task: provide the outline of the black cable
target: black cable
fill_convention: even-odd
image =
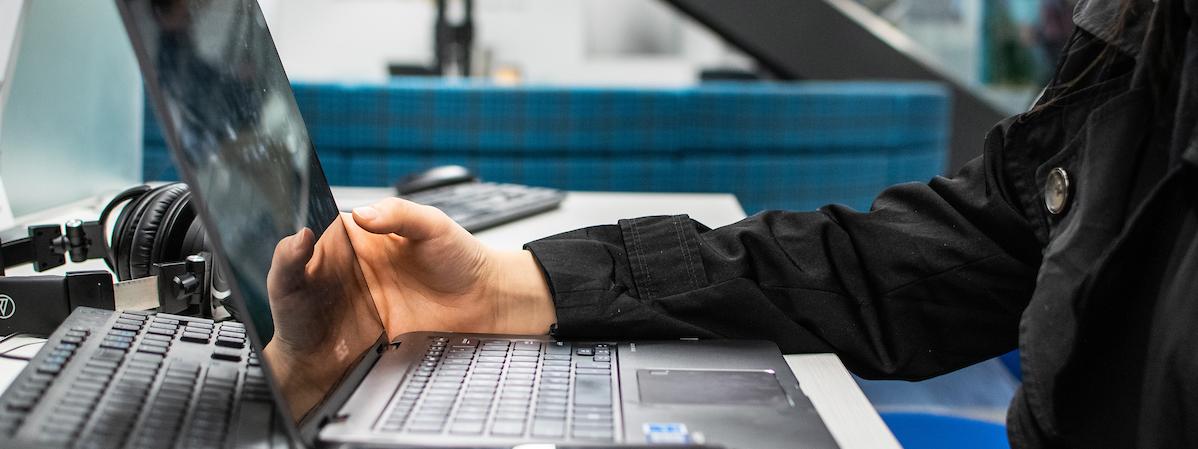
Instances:
[[[14,360],[26,361],[30,361],[33,359],[30,357],[25,357],[10,355],[13,352],[22,348],[30,346],[37,344],[44,344],[46,341],[35,341],[33,342],[28,342],[9,349],[0,354],[0,358],[4,358]]]
[[[12,352],[24,347],[26,347],[34,344],[45,343],[46,336],[29,333],[14,333],[0,337],[0,344],[16,338],[36,338],[43,339],[43,341],[39,341],[26,343],[7,350],[0,354],[0,358],[27,361],[31,360],[30,358],[8,355]]]
[[[38,334],[28,333],[14,333],[0,337],[0,344],[5,342],[14,338],[20,338],[24,337],[31,338],[37,338],[46,339],[48,336]]]

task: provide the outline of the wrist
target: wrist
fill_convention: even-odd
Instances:
[[[501,252],[495,255],[496,267],[493,280],[489,283],[494,290],[489,296],[495,301],[495,323],[498,333],[523,334],[545,334],[556,320],[556,312],[548,283],[531,252],[525,250]]]

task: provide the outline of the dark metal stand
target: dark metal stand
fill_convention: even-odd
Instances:
[[[449,71],[450,67],[456,67],[460,76],[465,77],[471,75],[471,68],[472,50],[474,38],[474,0],[456,0],[464,2],[464,17],[460,23],[450,23],[448,15],[448,0],[436,0],[437,10],[435,28],[434,45],[435,63],[438,73],[443,76],[450,75]]]
[[[986,133],[1007,114],[985,99],[971,87],[947,74],[931,56],[919,50],[905,35],[863,7],[850,0],[663,0],[703,24],[758,61],[761,66],[779,79],[897,79],[938,81],[950,87],[953,95],[952,123],[948,169],[952,173],[970,160],[980,155]]]

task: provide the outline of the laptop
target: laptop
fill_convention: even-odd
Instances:
[[[336,204],[256,0],[116,0],[138,59],[154,109],[183,178],[191,187],[202,219],[225,268],[232,274],[236,314],[244,324],[250,348],[259,358],[271,396],[289,437],[300,444],[354,447],[508,447],[532,443],[578,446],[701,444],[747,448],[832,448],[837,446],[774,344],[760,341],[555,341],[546,336],[489,335],[425,332],[388,336],[354,253],[350,237]],[[271,273],[277,244],[307,228],[317,239],[314,260],[303,273]],[[294,347],[313,348],[308,354],[287,352]]]

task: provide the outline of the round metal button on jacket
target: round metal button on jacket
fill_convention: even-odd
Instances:
[[[1048,175],[1045,188],[1044,199],[1047,209],[1051,214],[1056,215],[1062,214],[1067,208],[1070,200],[1071,188],[1069,176],[1064,168],[1056,167]]]

